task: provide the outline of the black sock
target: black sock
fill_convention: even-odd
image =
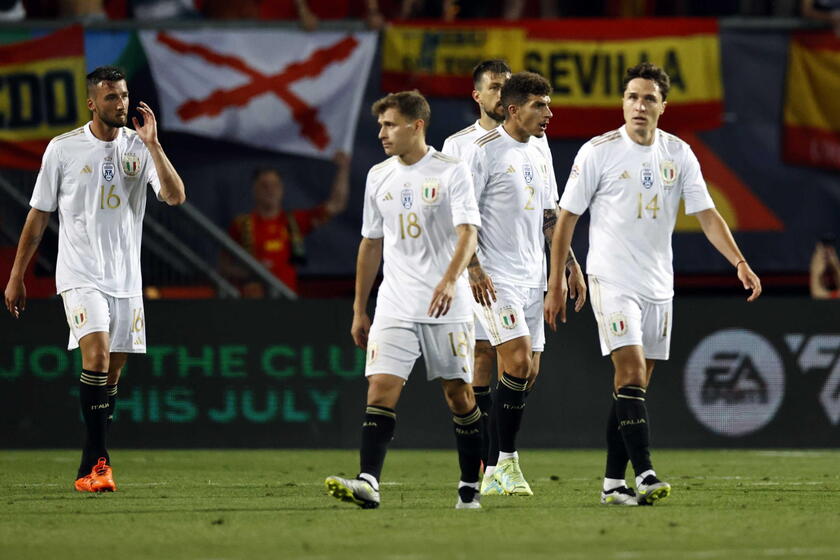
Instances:
[[[629,458],[625,444],[619,429],[619,424],[616,410],[617,402],[617,395],[613,392],[606,427],[606,432],[607,454],[605,474],[605,478],[616,479],[624,479],[627,465]]]
[[[379,481],[388,445],[393,437],[396,419],[395,411],[390,408],[378,406],[368,405],[366,409],[364,421],[362,425],[362,440],[360,452],[360,473],[366,473],[375,477]]]
[[[486,436],[488,441],[488,457],[485,463],[485,471],[488,466],[496,466],[498,462],[499,450],[498,421],[498,413],[497,409],[499,405],[498,396],[498,390],[492,396],[491,408],[489,412],[488,423],[488,427]]]
[[[96,372],[83,369],[80,378],[80,385],[79,392],[81,409],[86,428],[86,437],[77,478],[88,475],[100,457],[105,457],[110,464],[105,442],[107,418],[110,414],[109,401],[106,389],[107,372]]]
[[[113,418],[115,410],[115,403],[118,391],[118,387],[117,383],[112,385],[106,385],[106,392],[108,396],[109,409],[109,413],[107,419],[107,429],[109,430],[113,422]]]
[[[474,386],[473,388],[477,405],[481,412],[482,434],[481,459],[486,468],[488,464],[488,460],[490,448],[489,430],[490,418],[490,413],[492,410],[492,394],[489,386]]]
[[[454,415],[453,420],[461,474],[460,481],[469,483],[478,482],[479,478],[482,457],[483,429],[482,413],[477,404],[469,413],[462,415]]]
[[[525,405],[525,396],[527,384],[526,379],[515,377],[505,372],[497,387],[497,404],[496,408],[499,448],[501,452],[511,453],[516,451],[516,437],[520,427]]]
[[[634,469],[636,476],[652,468],[649,449],[649,427],[645,401],[645,390],[637,386],[623,386],[617,391],[616,412],[619,425],[619,429],[629,457]]]

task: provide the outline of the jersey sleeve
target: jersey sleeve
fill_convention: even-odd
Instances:
[[[366,181],[363,210],[363,220],[361,234],[364,238],[377,239],[384,237],[383,218],[376,203],[376,183],[372,180],[370,172]]]
[[[451,175],[449,187],[450,193],[450,202],[453,224],[456,225],[469,224],[481,227],[481,222],[471,174],[465,163],[459,161]]]
[[[559,191],[553,164],[553,156],[547,142],[544,144],[544,152],[548,165],[549,190],[545,193],[546,195],[543,202],[543,209],[555,209],[559,198]]]
[[[474,189],[475,199],[479,201],[489,179],[489,171],[485,151],[474,144],[470,144],[461,154],[461,159],[466,163],[471,175]]]
[[[687,215],[694,214],[715,207],[702,174],[698,160],[692,150],[686,144],[686,152],[683,165],[684,170],[681,181],[682,185],[682,197],[685,202],[685,211]]]
[[[46,212],[52,212],[56,210],[58,205],[58,191],[61,184],[62,171],[59,150],[55,142],[50,142],[47,147],[42,158],[41,168],[37,177],[30,203],[32,208]]]
[[[594,149],[588,141],[580,149],[576,157],[559,204],[561,208],[578,215],[584,213],[588,208],[599,184],[599,174]]]
[[[447,138],[442,146],[441,153],[460,159],[461,159],[460,149],[457,143],[449,138]]]
[[[148,150],[144,150],[146,159],[144,174],[144,183],[150,186],[153,190],[159,202],[162,201],[160,193],[161,187],[160,182],[154,162]]]

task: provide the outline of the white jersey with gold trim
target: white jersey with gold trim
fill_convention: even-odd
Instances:
[[[133,130],[121,128],[115,141],[104,142],[94,136],[89,124],[52,139],[44,154],[41,167],[30,202],[31,207],[46,212],[58,210],[60,226],[56,276],[57,293],[74,288],[94,288],[114,297],[122,298],[142,295],[140,256],[143,221],[148,185],[159,195],[160,185],[154,164],[145,145]]]
[[[528,142],[520,142],[512,138],[501,126],[478,138],[464,153],[464,159],[471,167],[483,226],[479,234],[479,258],[483,267],[494,280],[529,288],[546,288],[543,223],[543,210],[557,208],[557,185],[554,176],[552,155],[545,138],[531,137]]]
[[[440,152],[463,160],[463,152],[481,136],[490,132],[481,127],[478,120],[471,125],[447,137]]]
[[[455,227],[462,224],[481,225],[470,172],[464,163],[429,147],[426,155],[413,165],[404,165],[396,155],[373,167],[367,175],[363,215],[362,236],[373,239],[383,238],[383,279],[378,296],[375,315],[422,323],[454,323],[472,320],[471,294],[465,275],[459,278],[456,295],[449,313],[439,318],[429,317],[427,313],[434,290],[450,264],[458,237]]]
[[[591,218],[589,229],[589,251],[586,264],[587,273],[630,290],[651,301],[663,301],[673,298],[673,276],[671,240],[682,198],[687,215],[715,207],[701,173],[699,164],[689,145],[675,136],[656,129],[653,144],[645,147],[633,141],[623,127],[590,140],[578,152],[560,203],[561,208],[578,215],[589,209]]]

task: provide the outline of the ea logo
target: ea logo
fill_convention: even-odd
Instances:
[[[765,426],[775,415],[784,397],[784,369],[780,357],[772,345],[763,337],[745,329],[730,329],[717,332],[703,339],[689,356],[685,370],[684,385],[688,406],[701,423],[716,433],[727,436],[742,436],[756,431]]]

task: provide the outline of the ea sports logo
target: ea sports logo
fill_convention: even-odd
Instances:
[[[716,433],[727,436],[742,436],[756,431],[765,426],[775,415],[784,397],[784,368],[781,360],[774,347],[763,337],[745,329],[729,329],[712,334],[701,341],[690,355],[686,364],[684,383],[687,402],[695,417],[704,425]]]

